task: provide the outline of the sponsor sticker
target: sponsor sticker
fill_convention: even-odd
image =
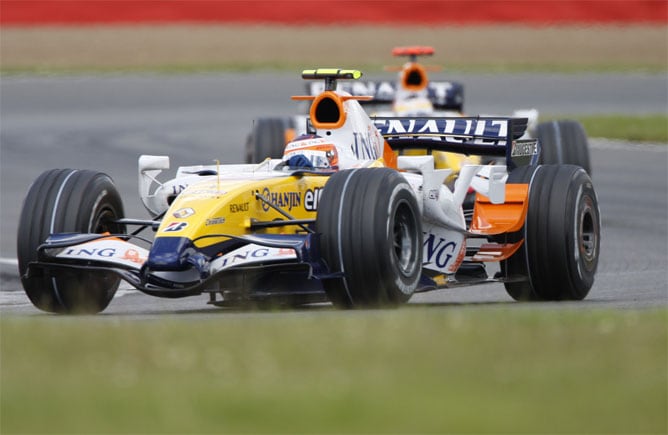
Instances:
[[[56,257],[61,258],[77,259],[89,261],[95,261],[128,266],[135,268],[143,264],[148,256],[148,251],[145,249],[120,240],[101,240],[73,246],[63,249]]]
[[[207,226],[224,224],[226,220],[224,217],[219,217],[215,218],[210,218],[206,220],[205,225]]]
[[[131,248],[132,249],[127,249],[123,254],[121,258],[124,260],[127,260],[133,262],[133,263],[142,264],[145,262],[146,258],[141,256],[138,250]]]
[[[245,203],[235,204],[234,203],[229,205],[229,209],[230,213],[247,212],[249,211],[249,204],[250,203],[246,202]]]
[[[172,195],[175,196],[176,196],[186,189],[188,186],[188,184],[174,184],[176,185],[172,185]]]
[[[353,132],[353,142],[350,147],[351,152],[359,159],[369,159],[374,160],[379,157],[379,151],[380,147],[378,138],[374,135],[375,131],[368,130],[365,132]]]
[[[304,199],[304,208],[308,211],[317,211],[319,201],[322,194],[322,188],[316,188],[314,189],[309,189],[305,192]]]
[[[263,196],[276,206],[289,211],[296,207],[301,206],[302,202],[302,196],[300,192],[271,192],[267,186],[261,192],[262,196]],[[266,213],[270,209],[269,205],[262,200],[262,208]]]
[[[171,223],[167,225],[163,231],[166,232],[177,232],[181,231],[187,227],[189,223],[185,222],[171,222]]]
[[[508,131],[509,120],[503,119],[446,118],[442,119],[428,118],[406,118],[384,119],[374,119],[375,125],[383,135],[396,136],[414,135],[436,136],[440,135],[449,136],[451,141],[455,140],[470,143],[470,137],[484,137],[480,142],[493,142],[506,138]],[[457,138],[458,134],[464,137]]]
[[[433,226],[426,229],[423,233],[423,256],[425,263],[425,268],[439,271],[445,273],[453,273],[457,270],[465,255],[465,243],[463,235],[454,231],[444,230]]]
[[[195,211],[191,208],[183,208],[174,212],[173,215],[176,219],[177,218],[183,219],[191,216],[195,214]]]
[[[511,153],[511,157],[515,157],[532,156],[538,153],[537,140],[530,140],[528,141],[519,141],[513,142]]]
[[[216,258],[211,264],[211,269],[212,273],[232,267],[255,263],[260,263],[275,260],[287,260],[296,258],[296,254],[293,249],[285,248],[277,248],[269,247],[253,244],[249,244]]]

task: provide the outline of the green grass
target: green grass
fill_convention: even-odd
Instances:
[[[400,310],[341,312],[327,310],[244,314],[226,312],[204,318],[168,316],[164,319],[128,320],[117,317],[7,317],[1,318],[1,433],[64,433],[268,433],[441,433],[445,432],[546,433],[665,433],[667,429],[667,310],[613,311],[557,310],[526,306],[477,308],[407,307]]]
[[[668,143],[668,114],[662,114],[634,115],[614,114],[594,115],[555,115],[541,116],[541,121],[545,121],[555,119],[576,119],[582,123],[587,133],[588,137],[598,137],[624,140]]]

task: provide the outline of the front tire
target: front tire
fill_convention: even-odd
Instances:
[[[536,167],[522,167],[510,174],[508,182],[529,183],[528,209],[525,224],[521,232],[524,238],[523,246],[509,259],[501,263],[501,269],[508,278],[520,276],[528,277],[528,281],[504,283],[508,294],[516,300],[581,300],[586,297],[593,284],[600,251],[600,214],[596,195],[590,178],[583,169],[572,165],[543,165]]]
[[[364,307],[395,306],[407,302],[417,287],[421,275],[422,259],[422,231],[418,205],[414,193],[405,179],[395,171],[385,168],[366,168],[339,172],[331,176],[322,193],[316,221],[317,230],[320,234],[322,255],[332,272],[341,272],[341,277],[323,280],[325,291],[335,306],[346,308]]]
[[[125,233],[125,226],[111,222],[124,216],[121,198],[110,177],[105,174],[87,170],[55,169],[42,173],[31,186],[23,204],[17,238],[17,254],[22,284],[27,295],[33,304],[43,311],[55,313],[96,313],[106,309],[118,288],[119,278],[111,273],[82,271],[78,272],[68,271],[46,272],[27,278],[28,264],[39,259],[37,249],[51,233]]]

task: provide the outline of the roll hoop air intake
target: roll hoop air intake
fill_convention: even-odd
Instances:
[[[374,97],[368,96],[360,96],[340,95],[336,92],[337,80],[356,80],[362,77],[362,72],[358,70],[327,68],[303,70],[302,75],[302,79],[314,79],[312,80],[324,79],[325,83],[325,91],[316,96],[293,96],[292,100],[307,100],[312,101],[309,113],[311,125],[317,129],[336,129],[341,127],[345,124],[346,118],[346,113],[342,103],[350,99],[361,100],[370,100]]]

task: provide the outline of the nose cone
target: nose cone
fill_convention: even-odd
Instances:
[[[155,240],[143,269],[144,278],[149,285],[154,285],[166,289],[180,289],[194,287],[202,283],[209,275],[209,258],[203,253],[195,248],[189,239],[180,237],[162,237]]]
[[[181,237],[160,237],[155,240],[145,265],[152,270],[183,270],[187,268],[191,265],[191,260],[195,254],[201,255],[194,247],[189,239]]]

